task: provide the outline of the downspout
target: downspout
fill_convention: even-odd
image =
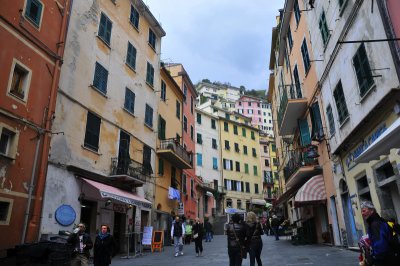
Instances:
[[[34,242],[38,240],[39,236],[39,229],[41,217],[40,218],[42,207],[42,199],[44,192],[44,188],[46,180],[46,176],[50,141],[50,134],[44,134],[43,139],[43,144],[41,154],[39,159],[40,161],[39,172],[36,185],[37,189],[35,195],[35,199],[33,207],[32,215],[27,228],[27,233],[25,238],[25,242]],[[54,68],[49,101],[49,107],[45,116],[45,131],[51,131],[51,123],[55,109],[60,69],[62,62],[62,56],[64,52],[68,20],[72,5],[72,0],[65,0],[64,4],[63,15],[59,40],[57,44],[57,57]]]

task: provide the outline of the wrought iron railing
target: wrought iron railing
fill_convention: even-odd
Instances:
[[[299,99],[303,98],[302,93],[301,85],[299,84],[293,84],[289,85],[284,85],[283,87],[282,94],[280,100],[280,104],[278,112],[278,124],[279,128],[280,128],[282,124],[283,116],[287,107],[288,101],[294,99]],[[279,87],[282,88],[282,86]]]
[[[284,176],[286,181],[291,177],[293,173],[294,173],[300,168],[305,166],[318,165],[318,161],[317,158],[311,158],[307,157],[307,152],[300,150],[297,150],[293,151],[289,151],[287,164],[285,166],[283,170],[284,170]]]
[[[182,159],[191,165],[192,165],[192,155],[181,145],[177,139],[166,139],[160,141],[160,149],[163,150],[170,150],[172,151]]]
[[[146,175],[148,175],[149,170],[140,163],[128,158],[114,157],[116,158],[111,158],[111,175],[127,175],[135,178],[141,181],[146,182]]]

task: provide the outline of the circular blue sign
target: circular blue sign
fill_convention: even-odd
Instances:
[[[76,213],[73,208],[69,205],[60,205],[62,206],[58,207],[55,213],[55,218],[58,223],[64,226],[68,226],[72,224],[75,221],[76,217]]]

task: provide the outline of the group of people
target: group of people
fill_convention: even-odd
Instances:
[[[229,266],[242,266],[242,260],[247,258],[247,252],[250,257],[250,265],[253,266],[255,265],[255,261],[257,261],[258,266],[262,265],[261,257],[261,253],[263,246],[263,242],[261,237],[264,233],[262,226],[258,219],[257,215],[253,212],[248,212],[246,216],[245,222],[240,214],[233,214],[230,220],[225,229],[227,237],[228,252],[229,258]]]
[[[183,254],[183,241],[188,244],[193,240],[195,245],[196,256],[201,256],[203,251],[203,247],[202,243],[204,236],[204,232],[206,235],[206,242],[211,242],[211,237],[212,227],[210,222],[206,221],[204,226],[202,222],[201,224],[199,217],[195,219],[195,223],[190,221],[186,222],[181,222],[179,216],[176,216],[171,229],[171,237],[174,242],[174,247],[175,257],[182,256]]]
[[[68,238],[67,242],[72,246],[73,250],[73,254],[71,264],[73,266],[87,266],[89,263],[90,251],[93,247],[94,251],[94,266],[105,266],[110,265],[113,253],[114,245],[114,240],[107,225],[102,225],[100,230],[96,237],[94,245],[91,238],[89,234],[85,232],[85,225],[81,222],[74,231]]]

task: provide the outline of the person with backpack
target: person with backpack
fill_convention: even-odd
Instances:
[[[368,237],[371,243],[372,253],[372,265],[377,266],[384,266],[397,265],[400,259],[398,250],[396,250],[396,246],[395,242],[396,240],[393,235],[393,232],[388,224],[384,219],[380,217],[375,208],[372,202],[368,201],[361,202],[361,213],[367,224]]]

